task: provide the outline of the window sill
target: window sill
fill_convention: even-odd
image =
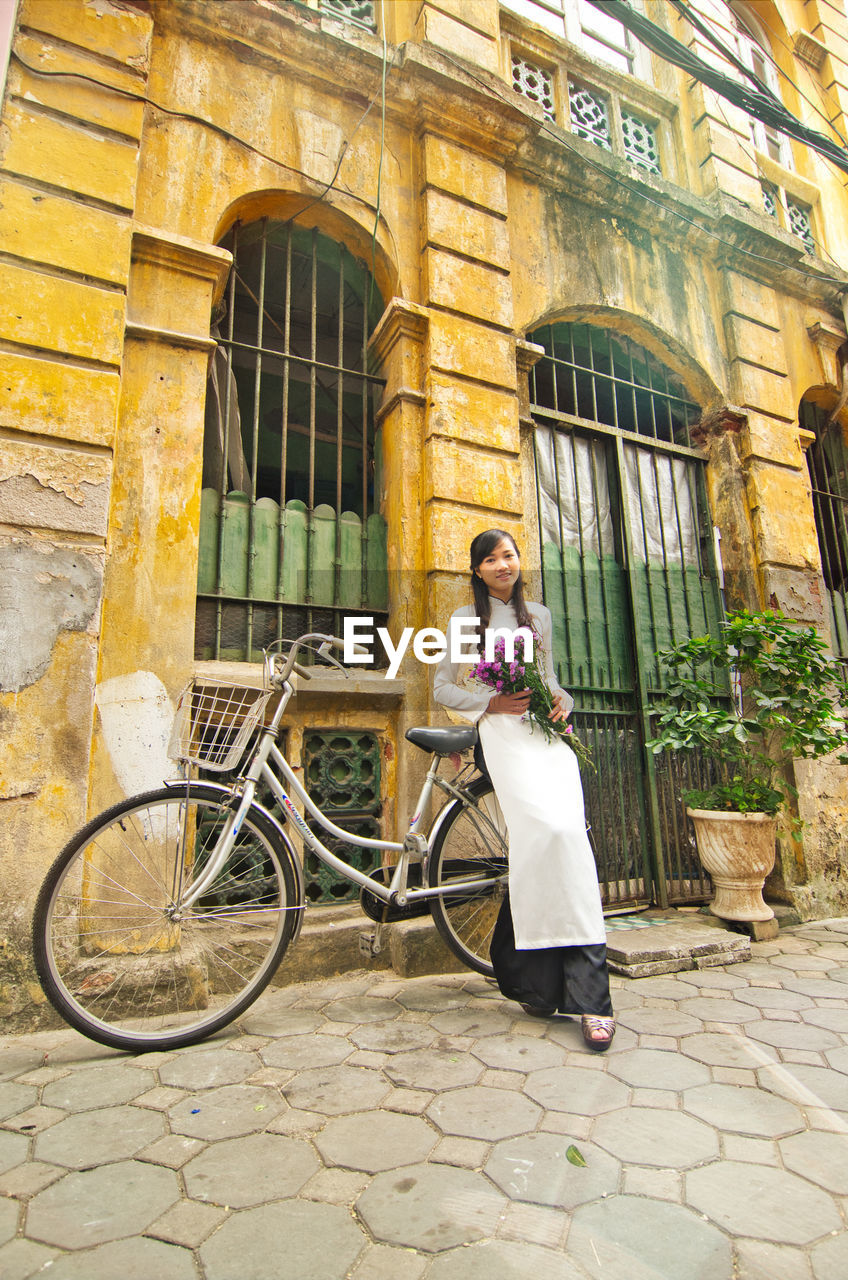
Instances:
[[[294,695],[291,706],[296,706],[317,701],[326,702],[334,698],[355,698],[378,706],[401,701],[406,693],[406,681],[402,679],[389,679],[379,672],[368,672],[357,669],[347,675],[331,670],[305,680],[295,674],[292,680]],[[212,683],[216,680],[231,682],[253,688],[263,688],[264,674],[262,664],[256,663],[207,661],[194,664],[195,675]]]

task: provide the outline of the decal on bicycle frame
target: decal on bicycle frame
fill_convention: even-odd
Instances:
[[[314,834],[312,833],[299,811],[295,807],[287,794],[283,793],[282,797],[285,807],[301,834],[311,843],[315,840]]]

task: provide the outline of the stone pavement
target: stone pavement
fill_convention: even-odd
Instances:
[[[577,1021],[529,1019],[481,977],[462,973],[404,980],[377,970],[266,993],[238,1028],[198,1047],[131,1059],[63,1030],[0,1040],[0,1272],[4,1280],[43,1275],[58,1280],[511,1280],[841,1280],[848,1272],[848,919],[786,928],[774,942],[752,944],[752,961],[635,980],[613,978],[619,1030],[611,1052],[601,1057],[584,1050]]]

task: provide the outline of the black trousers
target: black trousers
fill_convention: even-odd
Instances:
[[[613,1012],[610,996],[605,944],[565,946],[526,950],[516,950],[508,892],[504,898],[495,927],[490,947],[490,955],[499,989],[508,998],[540,1008],[554,1009],[563,1014],[590,1014],[598,1016],[612,1016]]]

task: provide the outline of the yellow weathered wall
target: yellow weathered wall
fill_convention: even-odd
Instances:
[[[796,408],[807,390],[838,386],[835,350],[844,335],[837,267],[831,284],[821,263],[807,276],[797,242],[762,215],[756,163],[743,114],[655,58],[653,87],[597,71],[611,92],[629,90],[667,116],[668,178],[649,178],[623,163],[596,164],[597,148],[546,128],[539,108],[512,92],[508,42],[514,32],[543,59],[560,57],[555,40],[500,12],[494,0],[416,0],[388,8],[385,126],[381,106],[383,43],[380,35],[322,20],[318,9],[248,0],[226,6],[194,0],[23,0],[0,134],[0,545],[11,603],[3,681],[2,872],[10,897],[8,1010],[27,998],[11,985],[26,969],[26,927],[33,890],[47,862],[90,807],[97,808],[162,776],[168,709],[192,670],[203,407],[211,308],[226,279],[229,255],[216,244],[236,219],[296,217],[343,241],[373,268],[387,308],[370,348],[387,386],[380,415],[392,630],[442,622],[467,593],[467,548],[472,535],[494,523],[513,532],[537,568],[533,484],[526,451],[526,335],[547,320],[583,318],[630,333],[675,370],[710,417],[708,478],[731,587],[739,603],[776,603],[797,616],[821,621],[820,565]],[[305,727],[357,724],[383,735],[386,829],[408,817],[422,765],[402,744],[407,725],[442,716],[429,695],[428,673],[408,658],[401,670],[403,697],[316,695],[294,709],[292,744]],[[809,98],[824,93],[843,130],[848,91],[848,30],[843,9],[822,0],[787,0],[769,9],[778,55]],[[809,196],[832,259],[848,266],[848,204],[840,174],[807,149],[794,146],[795,170],[771,175]],[[839,901],[846,852],[834,825],[811,834],[799,859],[785,865],[781,892],[806,894],[805,911]],[[808,30],[829,48],[818,73],[788,54],[796,30]],[[833,814],[846,808],[845,771],[827,774]],[[821,123],[801,96],[788,104],[816,128]],[[820,784],[813,770],[802,786],[802,808]],[[62,71],[98,81],[43,75]]]

